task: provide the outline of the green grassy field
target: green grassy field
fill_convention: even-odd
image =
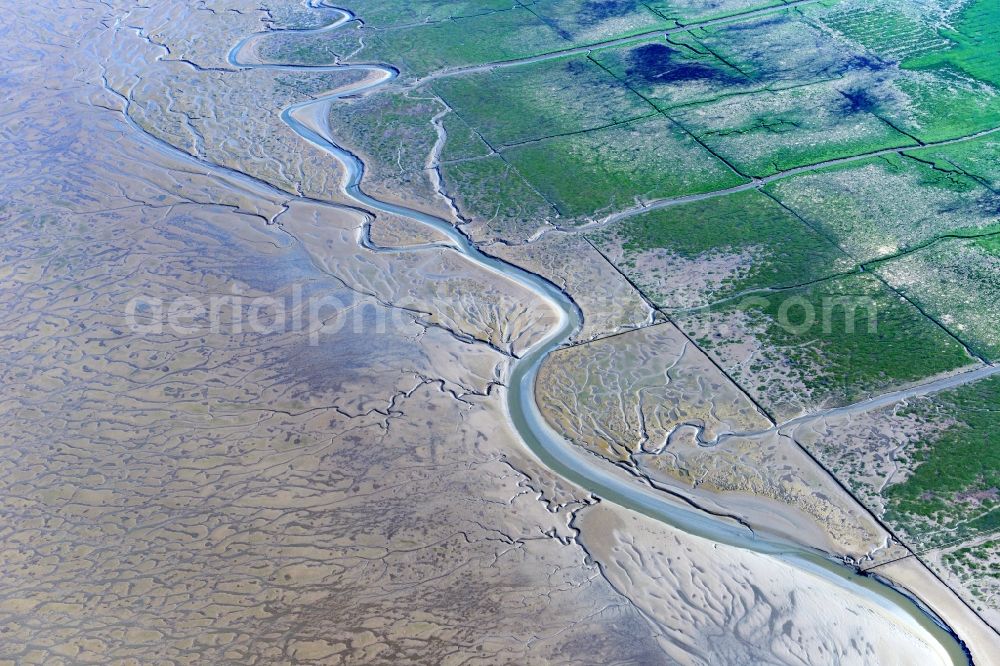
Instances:
[[[707,2],[700,0],[653,0],[647,5],[662,16],[673,21],[684,24],[689,24],[694,21],[701,21],[723,17],[743,12],[780,6],[786,3],[782,0],[714,0]]]
[[[728,196],[675,206],[634,216],[592,235],[592,239],[607,255],[617,258],[616,264],[660,306],[671,308],[700,306],[755,289],[789,287],[813,281],[852,269],[854,263],[832,243],[764,194],[751,190]],[[706,274],[715,269],[716,279],[705,280],[698,288],[681,289],[690,282],[691,274]]]
[[[888,61],[896,62],[938,49],[947,47],[948,41],[935,29],[932,17],[922,13],[920,5],[906,0],[884,0],[878,3],[856,0],[843,2],[826,1],[803,10],[805,14],[839,35],[860,45]]]
[[[894,88],[900,100],[880,103],[878,111],[882,117],[909,134],[925,142],[940,142],[966,136],[1000,126],[1000,90],[991,85],[972,78],[951,67],[942,67],[922,71],[908,72],[895,82]]]
[[[649,5],[639,0],[536,0],[529,5],[532,11],[563,38],[575,44],[590,44],[664,28],[674,24],[654,11]]]
[[[1000,191],[1000,133],[999,133],[960,143],[912,151],[908,153],[921,160],[931,163],[935,169],[943,171],[956,171],[967,175],[993,190]]]
[[[739,70],[729,65],[705,49],[699,48],[690,35],[685,41],[682,36],[672,35],[669,40],[662,37],[641,43],[602,49],[593,52],[590,57],[621,81],[660,109],[669,109],[676,106],[712,100],[728,94],[744,92],[752,88],[753,82]]]
[[[356,25],[347,25],[334,32],[308,36],[291,33],[274,35],[260,41],[258,45],[258,54],[263,61],[290,64],[314,65],[331,64],[359,48],[360,32]]]
[[[909,413],[921,418],[951,423],[942,433],[921,442],[910,453],[914,466],[913,472],[902,482],[889,486],[885,493],[889,500],[887,519],[909,526],[913,532],[922,532],[921,545],[928,546],[965,537],[982,531],[1000,529],[1000,412],[996,408],[1000,403],[1000,378],[991,378],[936,395],[911,407]],[[944,533],[914,527],[928,523],[949,531]]]
[[[424,23],[433,23],[453,19],[492,15],[510,10],[518,4],[509,0],[412,0],[402,3],[397,0],[345,0],[339,5],[362,17],[367,25],[376,28],[395,28]]]
[[[559,219],[558,211],[533,189],[510,164],[504,161],[502,157],[495,155],[484,159],[470,160],[441,166],[441,170],[447,190],[453,195],[464,216],[474,221],[483,222],[493,232],[509,238],[520,238],[534,231],[540,223]]]
[[[756,86],[767,86],[773,89],[838,79],[854,71],[866,71],[878,65],[860,49],[851,48],[847,43],[835,39],[796,10],[785,10],[748,21],[693,30],[688,36],[677,35],[674,39],[684,44],[690,49],[711,54],[743,74]]]
[[[367,48],[358,56],[362,60],[379,60],[391,63],[402,69],[407,76],[422,76],[437,70],[521,58],[570,47],[570,43],[525,7],[519,6],[510,10],[476,15],[433,23],[408,25],[384,32],[375,32],[369,36]]]
[[[968,546],[956,548],[945,553],[942,558],[942,563],[962,579],[974,598],[975,607],[979,610],[994,607],[1000,580],[1000,539],[986,539],[979,543]]]
[[[791,416],[798,410],[852,403],[882,391],[973,363],[959,343],[871,275],[855,274],[773,294],[759,294],[704,310],[677,314],[678,321],[762,404],[780,415]]]
[[[433,84],[434,91],[471,126],[477,129],[488,143],[496,148],[551,136],[572,133],[622,122],[655,113],[655,109],[586,57],[572,57],[446,79]]]
[[[447,135],[447,140],[442,148],[440,159],[444,161],[467,159],[486,156],[491,153],[491,149],[468,123],[454,113],[449,113],[441,120]]]
[[[525,144],[505,151],[503,156],[567,218],[586,218],[599,217],[634,205],[638,202],[727,188],[746,181],[668,120],[658,115],[617,126]]]
[[[813,85],[774,92],[766,91],[726,99],[673,112],[673,116],[714,152],[726,159],[744,174],[761,177],[800,166],[817,164],[835,158],[867,153],[887,148],[916,145],[916,141],[896,131],[832,83],[818,83]]]
[[[917,69],[955,68],[978,80],[1000,86],[1000,60],[997,46],[1000,42],[1000,4],[993,0],[973,0],[960,11],[956,20],[952,21],[953,29],[939,29],[940,35],[951,42],[948,47],[912,56],[901,62],[904,68]]]
[[[969,346],[976,353],[991,361],[1000,360],[1000,326],[996,325],[1000,317],[1000,236],[994,235],[973,239],[948,239],[897,259],[876,264],[874,270],[911,299]],[[1000,234],[1000,227],[993,233]]]
[[[892,256],[913,249],[945,235],[974,235],[990,230],[1000,222],[1000,201],[994,193],[960,173],[939,170],[921,161],[895,156],[862,161],[809,173],[774,182],[766,190],[804,218],[823,230],[858,261],[869,261]]]
[[[966,4],[954,15],[950,6],[934,3],[917,3],[891,0],[883,3],[844,2],[813,6],[805,12],[851,43],[868,48],[881,62],[899,64],[901,70],[883,70],[880,79],[866,86],[873,110],[895,126],[926,143],[964,136],[1000,125],[1000,65],[996,45],[1000,39],[1000,6],[994,0],[977,0]]]
[[[421,170],[437,139],[437,135],[429,120],[444,108],[439,101],[428,95],[399,93],[400,94],[373,95],[332,105],[330,116],[330,125],[335,135],[353,150],[363,152],[368,161],[369,176],[376,177]]]

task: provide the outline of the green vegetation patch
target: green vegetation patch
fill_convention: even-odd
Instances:
[[[823,83],[773,92],[764,91],[672,112],[676,118],[710,148],[745,174],[762,177],[800,166],[817,164],[836,158],[868,153],[887,148],[915,145],[915,141],[889,126],[831,83]]]
[[[924,142],[934,142],[964,136],[1000,125],[1000,61],[996,45],[1000,35],[1000,6],[993,0],[972,2],[956,15],[945,3],[917,3],[892,0],[884,3],[844,2],[825,8],[816,6],[808,12],[848,40],[867,47],[887,63],[899,63],[903,69],[883,70],[878,78],[858,88],[870,109],[900,129]]]
[[[314,34],[300,34],[296,32],[276,32],[260,38],[255,43],[259,57],[263,62],[278,63],[292,65],[321,65],[332,64],[361,48],[362,30],[358,23],[352,23],[340,27],[336,30]],[[248,46],[241,56],[245,59],[251,46]]]
[[[321,28],[341,18],[341,12],[331,8],[314,8],[305,3],[277,3],[267,7],[268,21],[270,27],[280,30],[292,29],[297,30],[304,30]]]
[[[992,538],[983,540],[975,544],[954,548],[942,554],[941,563],[957,575],[973,598],[973,604],[980,611],[997,608],[997,603],[1000,599],[1000,539]]]
[[[490,148],[475,131],[460,117],[454,113],[448,113],[442,120],[442,125],[447,135],[447,139],[442,148],[440,156],[441,161],[460,160],[486,156],[492,153]]]
[[[754,190],[656,210],[625,219],[590,237],[658,306],[669,308],[687,308],[705,305],[749,290],[800,285],[849,270],[852,266],[850,259],[826,238],[809,227],[769,197]]]
[[[672,22],[637,0],[539,0],[533,2],[498,4],[494,0],[481,7],[464,2],[433,3],[421,1],[409,6],[383,9],[384,3],[355,7],[358,13],[370,27],[396,26],[391,29],[375,31],[368,40],[370,46],[364,53],[365,57],[403,65],[410,74],[421,76],[437,70],[524,58],[583,45],[605,42],[670,26]]]
[[[425,23],[437,23],[451,19],[488,16],[518,8],[520,4],[514,0],[408,0],[404,3],[397,0],[367,0],[359,1],[345,0],[338,5],[348,9],[364,20],[366,25],[376,28],[383,28],[415,25]]]
[[[422,76],[438,70],[522,58],[573,46],[524,6],[519,6],[513,9],[463,18],[375,32],[367,38],[368,48],[356,56],[360,60],[375,60],[387,62],[400,67],[409,75]]]
[[[542,224],[558,217],[558,212],[542,197],[498,154],[490,157],[442,165],[441,169],[446,189],[454,198],[463,215],[472,221],[482,224],[493,233],[506,239],[522,240],[533,232]]]
[[[679,105],[712,100],[724,95],[748,90],[752,83],[742,72],[724,62],[706,50],[668,41],[662,37],[645,43],[602,49],[592,53],[591,57],[624,83],[662,110]]]
[[[678,321],[751,395],[781,419],[818,407],[852,403],[880,392],[973,363],[961,344],[874,277],[866,274],[853,274],[774,294],[756,295],[705,310],[679,314]]]
[[[991,235],[978,238],[966,243],[974,247],[978,250],[982,252],[991,259],[1000,258],[1000,237],[991,234]]]
[[[882,0],[875,4],[867,0],[849,0],[845,2],[831,2],[814,5],[804,10],[808,15],[843,37],[863,46],[878,55],[892,62],[897,62],[947,47],[949,43],[935,28],[939,15],[935,15],[932,4],[915,3],[910,0]]]
[[[496,148],[506,145],[613,124],[656,112],[651,106],[586,57],[574,57],[444,79],[433,84],[435,91],[471,126],[477,129],[488,143]]]
[[[924,419],[950,424],[943,431],[922,440],[908,451],[913,470],[902,482],[888,486],[884,492],[889,501],[886,518],[903,525],[925,546],[969,536],[982,531],[1000,529],[1000,378],[992,377],[987,379],[934,395],[915,403],[903,412]]]
[[[778,88],[840,78],[849,72],[881,69],[882,63],[847,43],[821,30],[794,10],[786,10],[744,22],[731,23],[692,31],[689,43],[692,49],[712,54],[749,78],[755,84]]]
[[[382,178],[421,170],[437,139],[437,134],[430,120],[443,109],[441,102],[429,94],[411,93],[386,93],[339,101],[330,109],[330,125],[335,136],[353,150],[363,154],[369,174],[372,178]]]
[[[960,173],[941,171],[926,163],[896,155],[862,161],[787,178],[767,185],[767,191],[812,224],[823,229],[857,260],[866,261],[888,257],[917,247],[945,235],[976,235],[1000,223],[1000,200],[997,195]]]
[[[991,189],[1000,191],[1000,133],[954,144],[907,152],[919,159],[933,164],[936,169],[944,171],[959,171],[973,178]]]
[[[396,27],[438,23],[452,19],[498,18],[501,13],[526,9],[535,15],[563,40],[575,43],[589,43],[626,36],[668,26],[673,24],[638,0],[531,0],[520,2],[513,0],[419,0],[403,3],[393,0],[377,0],[373,2],[345,3],[369,25],[376,28]]]
[[[883,89],[879,101],[873,103],[873,107],[879,115],[895,126],[926,143],[943,141],[963,137],[1000,126],[1000,91],[992,85],[974,79],[957,70],[945,68],[926,71],[904,72]]]
[[[539,191],[556,206],[564,217],[581,218],[597,216],[632,206],[638,202],[722,189],[746,182],[662,115],[603,129],[525,144],[505,151],[503,156]]]
[[[767,8],[780,6],[786,3],[782,0],[654,0],[648,3],[649,7],[665,18],[680,24],[689,24],[695,21],[705,21]]]
[[[891,284],[905,294],[976,352],[992,361],[1000,360],[1000,250],[1000,234],[976,239],[952,239],[936,243],[926,248],[893,260],[876,264],[875,270]]]
[[[639,0],[537,0],[529,6],[535,14],[565,39],[578,44],[595,43],[646,32],[659,28],[664,28],[674,24],[665,19]]]
[[[966,73],[976,79],[1000,86],[1000,59],[997,46],[1000,42],[1000,4],[995,0],[972,0],[950,23],[954,29],[940,29],[940,34],[951,42],[949,47],[910,57],[901,63],[903,67],[913,69],[955,68]]]

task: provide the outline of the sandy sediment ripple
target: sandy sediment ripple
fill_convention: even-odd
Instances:
[[[148,660],[150,656],[179,663],[664,661],[672,651],[640,602],[623,593],[610,572],[610,555],[590,556],[580,537],[580,520],[594,509],[593,498],[542,468],[519,448],[503,419],[499,395],[490,390],[496,366],[508,358],[495,344],[429,325],[394,301],[404,289],[359,287],[368,255],[356,253],[358,218],[325,208],[306,214],[303,228],[323,220],[339,233],[300,238],[283,224],[299,218],[291,199],[276,190],[249,185],[231,173],[185,161],[150,142],[136,143],[136,130],[122,121],[120,98],[105,94],[100,69],[79,58],[89,85],[68,83],[46,99],[21,98],[19,144],[4,185],[10,250],[3,266],[19,278],[3,285],[9,320],[2,427],[5,513],[13,517],[3,540],[8,565],[0,607],[5,656],[17,662]],[[221,330],[136,334],[122,315],[129,298],[151,292],[161,299],[231,294],[235,282],[249,296],[277,296],[297,281],[367,312],[406,311],[374,336],[341,328],[316,350],[305,331],[274,335]],[[77,34],[122,38],[132,33],[110,16],[70,13],[68,17],[37,6],[13,15],[35,42],[79,48]],[[51,81],[73,78],[42,57],[32,69],[10,68],[25,90],[43,72]],[[803,627],[844,645],[857,638],[849,632],[822,633],[822,619],[803,614]],[[465,307],[448,316],[457,325],[477,325],[490,319]],[[922,646],[910,635],[891,631],[892,648],[900,655]],[[689,622],[690,635],[705,643],[716,635],[712,623]],[[786,594],[782,564],[768,559],[776,586]],[[406,295],[433,300],[435,291],[405,284]],[[686,617],[699,599],[678,599],[674,612]],[[412,279],[437,280],[426,263],[413,270]],[[669,581],[652,580],[646,591],[666,595]],[[67,117],[45,113],[55,102],[75,111]],[[34,188],[22,193],[6,184],[34,180]],[[469,284],[493,277],[465,269]],[[764,631],[748,637],[757,647],[772,637]],[[760,648],[727,653],[751,660]],[[599,504],[602,513],[628,514],[610,505]]]

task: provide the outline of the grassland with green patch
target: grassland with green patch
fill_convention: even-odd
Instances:
[[[568,219],[594,218],[633,206],[639,202],[728,188],[746,182],[669,120],[658,115],[612,127],[525,144],[504,151],[505,158]]]
[[[948,239],[896,259],[876,264],[874,270],[896,288],[906,295],[960,339],[976,353],[991,361],[1000,361],[1000,247],[1000,234],[967,239]]]
[[[972,543],[947,550],[942,554],[941,564],[957,576],[972,598],[970,601],[978,611],[996,614],[1000,604],[1000,551],[1000,538],[977,539]]]
[[[934,395],[909,407],[908,412],[922,419],[943,420],[951,424],[940,433],[920,442],[910,450],[912,471],[903,481],[888,486],[884,492],[889,501],[886,519],[902,525],[925,547],[965,538],[984,531],[1000,529],[1000,378],[994,377]]]
[[[323,65],[334,64],[359,48],[362,32],[358,24],[348,24],[332,32],[325,32],[313,35],[293,33],[274,33],[258,40],[254,45],[257,50],[257,55],[262,61],[294,65]],[[247,58],[247,49],[240,53],[242,58]]]
[[[872,109],[893,125],[924,142],[941,141],[965,136],[1000,125],[1000,63],[995,45],[1000,37],[1000,6],[993,0],[978,0],[968,3],[961,9],[945,3],[918,3],[890,0],[878,3],[851,1],[832,4],[824,3],[809,8],[804,12],[848,42],[867,49],[880,60],[899,67],[884,70],[865,87]]]
[[[960,173],[941,171],[924,162],[895,155],[861,161],[803,174],[777,181],[767,186],[767,191],[816,227],[820,228],[856,259],[863,262],[888,257],[913,249],[945,235],[976,235],[988,231],[1000,223],[1000,201],[996,194]]]
[[[708,309],[677,314],[678,322],[758,401],[782,419],[813,409],[852,403],[881,392],[974,363],[961,345],[909,303],[868,274],[853,274],[774,294],[759,294]]]
[[[949,42],[935,29],[936,18],[931,4],[913,3],[909,0],[885,0],[875,3],[864,0],[848,0],[839,2],[822,2],[804,9],[805,14],[836,34],[857,44],[891,62],[898,62],[947,47]]]
[[[736,14],[776,7],[786,4],[785,0],[712,0],[708,2],[701,0],[653,0],[647,4],[652,9],[665,18],[674,22],[686,25],[696,21],[703,21],[716,19]]]
[[[488,156],[492,153],[491,149],[471,126],[455,113],[448,113],[441,121],[443,128],[447,135],[447,139],[441,149],[440,160],[445,161],[462,160]]]
[[[667,308],[698,307],[756,289],[785,288],[815,281],[853,268],[853,261],[825,237],[812,229],[769,197],[754,190],[652,211],[627,218],[591,235],[593,242],[659,306]]]
[[[429,121],[445,107],[432,95],[417,93],[396,93],[366,96],[358,99],[343,100],[331,106],[329,120],[334,136],[349,149],[362,155],[366,163],[365,184],[382,183],[393,189],[397,187],[418,188],[416,192],[425,197],[432,195],[429,182],[422,172],[426,161],[437,139],[437,133]]]
[[[661,110],[683,105],[713,100],[721,96],[747,91],[753,87],[752,81],[740,71],[724,62],[706,50],[679,43],[677,35],[667,38],[661,37],[641,43],[596,50],[589,55],[610,73]]]
[[[551,27],[564,39],[575,44],[590,44],[647,32],[672,26],[673,22],[666,19],[640,0],[536,0],[530,4],[531,10],[544,22]]]
[[[358,55],[360,59],[388,62],[402,69],[405,75],[419,77],[439,70],[528,57],[572,46],[567,41],[523,5],[512,9],[429,23],[408,25],[390,30],[373,32],[366,40],[367,48]]]
[[[1000,132],[971,140],[944,146],[940,146],[912,151],[908,153],[921,160],[928,162],[940,171],[955,171],[963,173],[995,191],[1000,191]]]
[[[951,28],[941,28],[938,33],[951,43],[946,47],[912,56],[902,62],[903,68],[920,69],[954,68],[964,72],[976,79],[1000,86],[1000,60],[997,56],[1000,42],[1000,4],[993,0],[974,0],[965,6],[951,22]]]
[[[897,131],[869,111],[854,98],[832,83],[818,83],[807,86],[773,91],[765,91],[725,99],[672,112],[673,116],[703,143],[746,175],[762,177],[797,167],[816,164],[842,157],[869,153],[888,148],[917,145],[913,139]]]
[[[463,215],[469,220],[482,226],[487,235],[494,235],[511,240],[522,240],[529,236],[543,223],[557,221],[559,217],[558,211],[533,189],[510,164],[498,155],[442,165],[441,169],[446,189],[454,198]]]
[[[561,135],[614,124],[655,113],[655,109],[587,57],[570,57],[521,66],[448,78],[433,84],[434,91],[464,120],[478,131],[489,144],[496,148],[555,135]]]
[[[835,38],[807,19],[798,10],[784,10],[751,20],[696,29],[685,35],[677,35],[672,38],[694,51],[711,54],[746,76],[753,84],[774,89],[838,79],[850,73],[880,68],[880,63],[861,50],[852,48],[848,43]]]
[[[367,25],[378,29],[395,28],[423,24],[431,24],[456,19],[489,16],[509,11],[520,6],[513,0],[410,0],[403,2],[396,0],[342,0],[340,6],[350,10],[363,19]]]

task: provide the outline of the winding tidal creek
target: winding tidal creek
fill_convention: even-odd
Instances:
[[[508,417],[525,445],[552,471],[602,498],[644,514],[680,530],[719,543],[768,555],[826,580],[892,615],[900,625],[935,645],[943,658],[956,665],[969,663],[968,656],[952,632],[907,595],[820,552],[768,538],[741,525],[682,506],[650,488],[641,486],[594,457],[578,450],[546,424],[535,401],[534,385],[539,368],[548,354],[564,345],[582,326],[582,314],[570,297],[545,279],[484,253],[452,224],[444,219],[370,197],[360,188],[365,166],[358,157],[336,144],[328,119],[328,110],[341,97],[369,92],[392,81],[398,74],[392,67],[377,65],[343,65],[315,66],[254,62],[240,57],[249,43],[273,33],[264,32],[247,36],[232,48],[227,59],[235,67],[312,72],[355,70],[375,72],[378,76],[349,89],[291,105],[283,110],[281,118],[304,140],[325,151],[344,165],[347,175],[342,188],[362,208],[400,215],[426,226],[447,237],[451,248],[483,269],[529,289],[559,313],[558,324],[522,356],[511,361],[506,398]],[[334,31],[354,17],[343,9],[341,17],[322,28],[293,31],[304,35]],[[330,10],[335,7],[313,4]]]

